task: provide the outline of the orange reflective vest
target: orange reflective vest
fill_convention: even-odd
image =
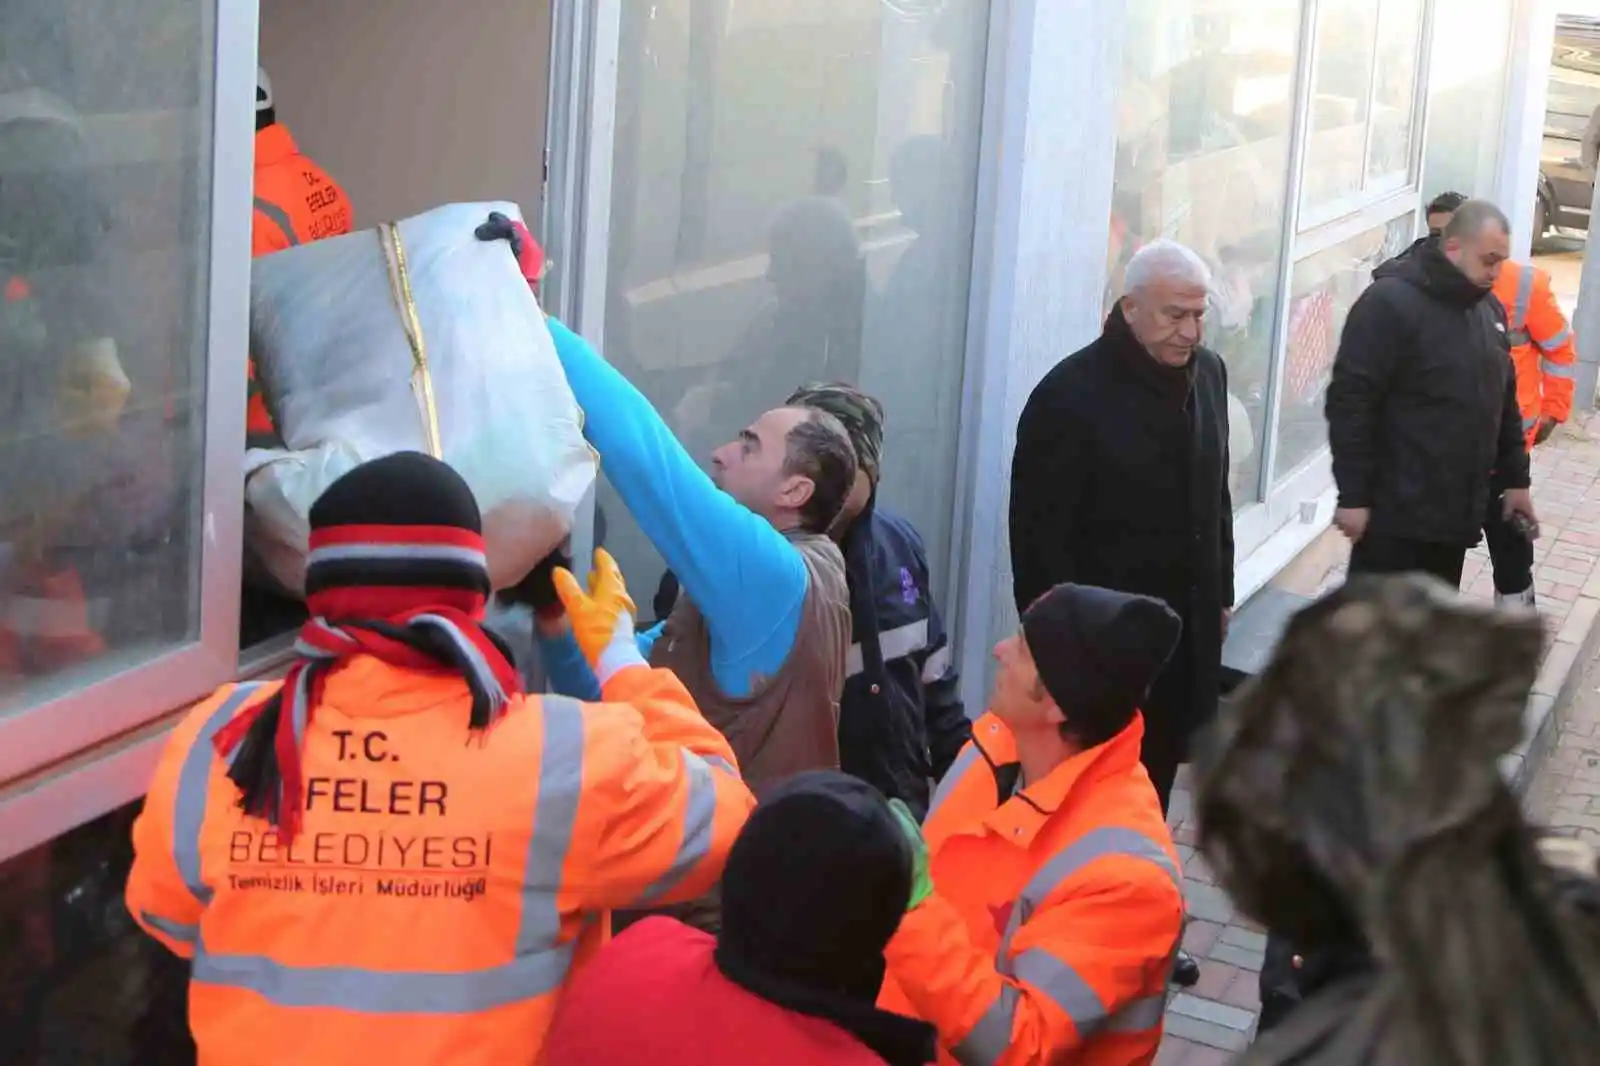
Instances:
[[[1493,291],[1506,310],[1523,430],[1530,449],[1539,423],[1542,417],[1565,423],[1571,413],[1577,357],[1574,334],[1554,294],[1548,273],[1529,264],[1506,262],[1500,270]]]
[[[520,697],[481,738],[466,733],[471,697],[458,677],[403,670],[364,656],[331,672],[303,741],[304,821],[288,848],[265,822],[246,816],[212,741],[221,726],[276,685],[227,685],[190,712],[169,741],[134,829],[135,859],[126,891],[127,907],[145,930],[193,963],[189,1011],[200,1066],[342,1066],[371,1059],[393,1066],[510,1066],[536,1063],[559,988],[609,935],[609,909],[695,898],[712,886],[753,803],[721,735],[706,723],[674,674],[641,666],[624,669],[608,682],[598,705],[552,696]]]
[[[252,224],[252,256],[258,256],[321,239],[351,232],[353,213],[343,190],[324,169],[300,152],[294,140],[283,124],[274,124],[255,133],[254,214]]]
[[[254,208],[252,222],[252,257],[265,255],[319,239],[350,233],[354,221],[346,194],[327,172],[300,152],[290,133],[279,123],[257,131],[255,141]],[[246,429],[252,446],[271,447],[277,442],[270,414],[258,389],[253,361],[249,365],[249,400]]]
[[[1179,861],[1150,780],[1138,760],[1144,727],[1139,717],[1111,741],[1068,759],[1043,779],[1001,800],[999,792],[1017,758],[1013,738],[999,719],[987,714],[974,725],[974,737],[942,783],[924,829],[930,849],[934,894],[906,916],[886,953],[889,974],[882,999],[884,1007],[917,1015],[938,1027],[942,1062],[973,1066],[1038,1066],[1069,1061],[1080,1066],[1128,1066],[1153,1062],[1160,1044],[1167,981],[1181,938],[1184,912]]]

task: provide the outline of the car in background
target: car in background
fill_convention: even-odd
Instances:
[[[1537,238],[1557,228],[1587,232],[1595,182],[1595,155],[1600,149],[1600,18],[1564,16],[1559,21],[1553,51],[1533,229]],[[1586,157],[1584,142],[1587,134],[1592,142]]]

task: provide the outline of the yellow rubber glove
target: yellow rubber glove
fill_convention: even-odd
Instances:
[[[596,549],[586,592],[569,569],[558,568],[553,572],[552,582],[570,620],[575,638],[581,651],[603,686],[615,673],[626,666],[642,664],[644,660],[638,652],[634,629],[636,607],[627,590],[620,569],[613,557],[603,549]]]

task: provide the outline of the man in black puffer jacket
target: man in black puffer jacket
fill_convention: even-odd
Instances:
[[[1506,515],[1535,537],[1537,530],[1504,311],[1490,293],[1500,265],[1509,257],[1509,225],[1502,211],[1484,201],[1468,201],[1460,207],[1436,244],[1425,244],[1393,271],[1375,280],[1353,305],[1343,331],[1325,406],[1339,499],[1334,523],[1353,541],[1351,573],[1426,572],[1459,587],[1466,551],[1478,542],[1489,498],[1491,470],[1499,473]]]

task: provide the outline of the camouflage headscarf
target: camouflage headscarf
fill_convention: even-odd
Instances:
[[[1600,1043],[1600,927],[1580,909],[1582,894],[1563,891],[1498,764],[1522,739],[1524,710],[1539,670],[1544,633],[1537,615],[1470,604],[1441,582],[1414,577],[1358,577],[1292,619],[1268,667],[1238,694],[1219,719],[1216,741],[1198,769],[1202,850],[1219,883],[1242,910],[1308,954],[1330,949],[1367,955],[1374,971],[1318,990],[1239,1059],[1240,1066],[1475,1066],[1581,1061]]]
[[[878,484],[883,443],[885,411],[877,399],[846,383],[811,383],[798,389],[787,399],[786,406],[815,408],[833,415],[843,424],[856,451],[858,464],[874,485]]]

